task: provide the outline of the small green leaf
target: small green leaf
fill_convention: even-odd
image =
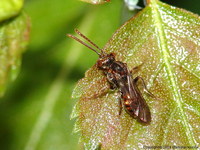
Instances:
[[[109,0],[80,0],[82,1],[93,4],[101,4],[111,1]]]
[[[0,22],[14,16],[18,14],[21,9],[23,5],[23,0],[1,0],[0,3]]]
[[[25,49],[27,45],[29,38],[29,31],[30,25],[29,18],[24,14],[22,14],[14,18],[4,22],[0,24],[0,95],[2,95],[4,91],[9,80],[14,80],[16,77],[18,73],[21,61],[21,55],[22,53]]]
[[[145,94],[143,95],[149,105],[152,115],[152,121],[150,125],[144,126],[131,117],[123,110],[121,116],[118,115],[119,111],[118,99],[120,98],[120,94],[117,90],[114,92],[109,92],[109,88],[105,81],[105,77],[100,70],[97,69],[96,65],[87,72],[85,78],[80,80],[73,93],[73,97],[81,96],[77,103],[76,108],[79,114],[76,125],[76,130],[81,132],[81,140],[86,149],[96,149],[100,144],[102,149],[141,149],[150,146],[197,146],[200,142],[199,136],[200,116],[200,40],[200,17],[190,12],[167,5],[156,0],[151,0],[150,4],[135,17],[128,21],[119,29],[116,32],[111,39],[106,45],[104,49],[107,53],[115,52],[117,60],[127,63],[129,69],[144,63],[141,69],[135,76],[140,76],[145,79],[148,89],[159,99],[154,99]]]

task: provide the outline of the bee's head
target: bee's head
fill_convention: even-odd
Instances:
[[[100,57],[99,58],[97,62],[98,69],[99,68],[104,70],[108,70],[110,67],[110,66],[113,62],[114,60],[115,62],[115,57],[113,53],[109,53],[111,54],[107,54]]]

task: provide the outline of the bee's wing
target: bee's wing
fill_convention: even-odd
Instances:
[[[134,82],[132,76],[130,74],[127,76],[128,82],[128,88],[130,96],[132,100],[132,101],[130,105],[132,109],[134,117],[135,118],[139,119],[137,120],[139,121],[147,124],[151,122],[151,115],[150,110],[146,102],[137,86]]]

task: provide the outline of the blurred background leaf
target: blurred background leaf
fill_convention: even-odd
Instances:
[[[13,81],[16,77],[19,71],[21,62],[21,55],[27,46],[29,39],[30,25],[30,21],[28,17],[23,13],[21,13],[21,14],[15,17],[8,20],[6,20],[0,23],[0,73],[0,96],[2,96],[3,95],[9,81],[11,80]]]
[[[0,143],[1,149],[10,150],[20,150],[24,149],[31,150],[53,150],[80,149],[78,142],[79,134],[72,134],[74,120],[69,121],[69,117],[76,100],[70,98],[73,89],[77,81],[84,76],[84,72],[96,62],[97,56],[93,53],[76,42],[66,37],[66,33],[74,33],[73,29],[77,28],[95,42],[98,46],[103,47],[114,32],[123,22],[127,20],[130,16],[127,17],[123,1],[117,1],[113,0],[109,3],[102,5],[92,5],[81,2],[77,0],[26,0],[24,9],[30,16],[32,24],[30,45],[23,57],[22,69],[17,79],[14,83],[10,84],[5,95],[1,100],[0,107]],[[200,13],[199,5],[200,1],[196,0],[191,1],[185,0],[166,0],[166,2],[187,9],[196,13]]]
[[[16,15],[19,13],[23,5],[23,0],[1,0],[0,5],[0,22]]]

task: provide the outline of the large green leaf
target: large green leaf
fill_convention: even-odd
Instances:
[[[119,110],[118,99],[121,97],[118,91],[113,92],[109,91],[109,87],[105,77],[99,69],[95,65],[88,71],[83,79],[79,81],[73,93],[74,98],[81,97],[77,103],[72,114],[72,118],[78,116],[75,131],[80,131],[81,135],[81,140],[87,149],[94,149],[100,146],[103,149],[139,149],[150,146],[197,146],[200,142],[199,136],[200,116],[200,50],[200,17],[190,12],[167,5],[156,0],[151,0],[148,6],[144,9],[135,17],[131,19],[120,28],[116,32],[104,48],[107,53],[114,52],[117,60],[127,63],[129,69],[144,63],[141,69],[135,76],[139,75],[143,78],[147,84],[148,89],[158,98],[154,99],[142,93],[150,108],[152,115],[152,121],[150,125],[144,126],[132,118],[123,110],[122,115],[118,115]]]
[[[1,38],[0,46],[0,95],[2,95],[9,80],[11,80],[15,79],[18,73],[20,65],[22,52],[24,51],[28,43],[29,37],[29,32],[30,24],[29,19],[26,14],[22,14],[20,15],[7,21],[2,22],[0,25],[0,40]]]

